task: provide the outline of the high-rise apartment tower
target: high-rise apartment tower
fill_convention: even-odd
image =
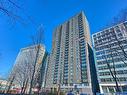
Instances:
[[[94,93],[98,91],[98,84],[97,79],[95,66],[94,59],[91,42],[90,35],[89,26],[86,17],[83,12],[80,12],[80,13],[76,15],[69,20],[60,25],[55,29],[53,34],[52,49],[50,56],[49,64],[48,66],[47,75],[46,88],[55,88],[63,90],[63,89],[68,91],[71,90],[76,90],[80,92],[84,92],[85,93],[90,94]]]

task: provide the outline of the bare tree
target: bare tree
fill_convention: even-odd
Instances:
[[[106,55],[104,50],[103,49],[104,54],[103,55],[107,65],[107,69],[108,68],[110,73],[112,77],[115,82],[116,86],[116,91],[119,92],[120,92],[120,91],[117,78],[116,73],[115,64],[114,59],[112,55],[112,50],[110,44],[108,43],[110,51],[111,58],[111,62],[107,61],[109,60]],[[110,64],[113,63],[112,65]],[[95,48],[96,48],[96,47],[95,46]],[[113,69],[113,70],[112,71],[112,69]]]
[[[125,51],[121,41],[120,42],[116,35],[115,33],[114,37],[115,35],[115,39],[117,42],[119,47],[123,53],[124,57],[127,58],[127,54],[126,51]],[[126,43],[127,43],[127,41],[125,39]],[[127,30],[126,29],[126,31],[127,31]]]
[[[105,51],[106,50],[103,50],[104,54],[105,55],[103,55],[106,62],[107,66],[114,81],[116,85],[116,91],[118,92],[122,92],[122,88],[121,90],[119,86],[120,85],[119,76],[118,78],[116,68],[115,61],[116,63],[114,56],[112,55],[118,56],[116,57],[120,60],[119,61],[123,62],[123,65],[124,63],[126,67],[127,65],[127,64],[125,60],[126,58],[127,60],[127,54],[124,48],[123,43],[117,36],[117,35],[114,30],[112,27],[113,31],[111,33],[112,36],[111,38],[109,37],[106,38],[108,39],[107,44],[108,44],[107,47],[110,54],[107,54],[111,56],[110,57],[108,60],[107,55]],[[113,38],[113,41],[114,39],[117,47],[113,48],[112,46],[112,38]],[[127,42],[125,38],[124,41],[122,38],[122,40],[125,42]]]
[[[28,87],[30,82],[32,78],[33,69],[34,63],[34,56],[35,58],[34,50],[29,50],[29,51],[22,55],[23,56],[22,60],[19,60],[19,62],[21,62],[16,64],[16,69],[17,69],[15,73],[16,73],[16,77],[17,83],[19,83],[20,84],[21,92],[20,94],[24,94],[27,88],[28,91]]]
[[[127,39],[121,40],[123,41],[120,40],[114,30],[112,33],[112,34],[117,44],[118,48],[114,49],[112,47],[110,43],[110,41],[108,38],[109,44],[108,42],[108,47],[110,51],[111,58],[113,65],[114,66],[110,66],[110,65],[107,58],[106,59],[106,55],[104,55],[107,65],[108,68],[112,76],[112,77],[116,84],[116,90],[117,92],[121,92],[123,90],[120,90],[120,88],[118,84],[119,78],[118,79],[115,65],[115,60],[113,56],[114,52],[116,55],[117,56],[119,56],[119,60],[124,63],[126,67],[127,66],[127,62],[124,60],[127,60],[127,53],[124,47],[124,44],[127,44]],[[127,21],[127,8],[123,9],[117,14],[119,15],[116,15],[113,19],[106,27],[113,26],[124,22]],[[126,29],[125,31],[127,31]],[[122,55],[124,56],[121,56]]]
[[[42,45],[41,45],[43,33],[42,27],[40,27],[38,33],[37,32],[37,36],[34,37],[33,41],[34,45],[29,48],[28,47],[28,52],[26,48],[25,50],[27,51],[22,52],[22,49],[19,55],[16,60],[15,64],[11,73],[10,76],[11,77],[15,76],[12,82],[13,83],[18,85],[21,89],[21,90],[20,94],[22,95],[26,93],[27,93],[31,94],[32,93],[32,89],[38,84],[39,84],[38,89],[38,91],[40,91],[42,82],[42,76],[43,78],[42,71],[39,69],[41,68],[43,59],[41,61],[40,59],[40,53],[41,53],[43,52],[40,52]],[[36,68],[39,66],[40,66],[40,68]],[[10,85],[10,89],[11,87],[13,85]],[[28,91],[29,88],[29,93]],[[42,56],[41,58],[43,58]],[[37,80],[36,78],[37,76]],[[41,55],[43,56],[42,54]]]
[[[114,17],[112,23],[111,21],[111,25],[115,25],[123,22],[127,20],[127,8],[122,9],[119,13],[117,13],[119,14]]]
[[[21,88],[21,90],[20,94],[22,95],[26,92],[26,88],[28,91],[29,82],[31,79],[31,74],[33,70],[33,59],[32,61],[33,57],[30,56],[32,55],[33,56],[32,52],[31,54],[32,51],[24,53],[23,53],[18,57],[17,58],[16,63],[13,68],[12,73],[9,75],[11,76],[15,75],[15,78],[13,82],[14,84],[18,84],[15,86],[19,86],[17,87]]]
[[[3,16],[7,16],[10,20],[11,18],[11,22],[18,22],[24,26],[28,24],[28,22],[29,22],[35,26],[36,25],[36,21],[28,14],[27,13],[26,9],[24,8],[22,8],[24,7],[20,5],[20,1],[18,0],[0,0],[0,13],[3,14],[5,15]]]
[[[17,15],[16,12],[13,11],[16,10],[21,10],[21,7],[17,4],[15,0],[0,0],[0,12],[4,14],[14,20],[18,20],[22,19],[20,15],[19,17],[18,13]]]
[[[4,93],[9,94],[13,84],[15,77],[15,76],[14,74],[11,78],[10,76],[10,80],[8,82],[7,87],[7,91],[5,88],[6,92]]]
[[[18,71],[15,73],[17,74],[16,78],[17,76],[17,81],[19,81],[21,89],[20,95],[21,93],[21,95],[24,94],[26,89],[28,85],[29,75],[30,77],[29,72],[30,68],[29,70],[30,66],[30,64],[25,61],[25,63],[21,63],[20,66],[17,67],[19,68]]]
[[[117,15],[113,17],[110,21],[111,22],[109,22],[104,26],[106,27],[101,27],[102,30],[109,27],[116,25],[120,23],[124,23],[122,22],[127,21],[127,8],[124,8],[120,10]]]
[[[113,73],[111,74],[116,84],[116,91],[119,92],[120,92],[119,86],[118,83],[118,79],[117,81],[118,77],[115,75],[117,75],[116,70],[115,63],[113,55],[113,51],[110,44],[109,45],[109,46],[111,58],[113,64],[112,68],[113,66]],[[111,70],[110,73],[112,72]]]
[[[15,77],[15,74],[11,72],[11,73],[8,78],[8,79],[4,85],[5,85],[4,89],[2,93],[5,94],[11,93],[10,92],[12,88]]]
[[[36,36],[34,37],[32,37],[33,43],[35,46],[36,44],[35,49],[36,53],[35,58],[33,69],[32,77],[31,78],[30,87],[29,94],[31,95],[32,93],[33,84],[35,73],[37,62],[39,57],[39,53],[41,46],[42,40],[43,42],[43,37],[44,31],[42,26],[40,26]]]

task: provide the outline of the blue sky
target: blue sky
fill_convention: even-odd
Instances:
[[[44,29],[45,31],[44,36],[45,34],[45,44],[47,51],[51,51],[52,39],[52,33],[54,28],[58,25],[62,23],[70,18],[74,15],[82,10],[83,10],[89,22],[91,33],[91,34],[96,32],[100,30],[104,27],[111,21],[113,17],[117,15],[121,9],[123,9],[127,7],[127,0],[21,0],[21,3],[19,0],[18,4],[22,7],[22,11],[14,10],[16,14],[20,15],[24,19],[26,24],[24,25],[19,22],[15,22],[11,20],[11,19],[4,15],[0,12],[0,77],[7,77],[7,76],[11,69],[15,61],[17,55],[21,47],[22,48],[28,46],[32,43],[31,36],[35,34],[39,25],[43,24]],[[27,18],[29,15],[30,19]]]

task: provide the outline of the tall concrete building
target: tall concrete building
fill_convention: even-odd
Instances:
[[[49,63],[48,67],[47,74],[46,88],[59,88],[60,86],[60,89],[66,91],[73,90],[77,89],[79,92],[83,92],[91,95],[96,92],[98,91],[98,84],[97,79],[95,66],[93,52],[91,47],[92,47],[91,43],[89,27],[86,17],[83,12],[80,12],[80,13],[76,15],[69,20],[58,26],[54,31],[53,35],[52,50],[50,56]]]
[[[15,78],[14,81],[18,86],[19,84],[19,88],[22,87],[23,87],[23,83],[27,81],[28,78],[29,81],[27,86],[29,89],[29,86],[32,76],[34,69],[34,65],[35,67],[35,71],[33,84],[33,88],[36,88],[38,86],[42,86],[44,85],[45,77],[45,65],[46,65],[45,61],[47,53],[44,45],[33,45],[33,46],[26,47],[21,49],[16,59],[15,64],[13,68],[12,72],[10,76],[11,78],[14,74]],[[38,48],[39,50],[38,54],[37,55]],[[39,46],[39,48],[37,47]],[[38,61],[35,61],[36,60]]]
[[[115,92],[118,90],[116,86],[116,82],[114,80],[115,78],[113,78],[114,75],[116,75],[116,81],[117,80],[120,91],[127,91],[127,55],[127,22],[124,22],[119,24],[108,28],[96,33],[92,35],[94,47],[95,47],[96,59],[97,65],[97,69],[99,81],[100,89],[102,93],[106,93]],[[112,75],[113,73],[113,76]]]

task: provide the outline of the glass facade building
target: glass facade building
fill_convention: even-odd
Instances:
[[[42,87],[44,86],[45,78],[45,68],[46,64],[45,60],[46,60],[47,53],[44,46],[43,45],[39,45],[39,47],[38,49],[38,45],[35,45],[31,46],[24,48],[21,49],[16,59],[15,64],[13,68],[12,73],[10,75],[11,78],[14,74],[15,78],[14,82],[21,87],[23,86],[23,81],[27,79],[29,79],[27,90],[29,90],[29,88],[30,80],[31,80],[34,69],[34,65],[35,67],[35,72],[34,76],[33,87],[36,88],[36,86],[42,86]],[[39,49],[38,55],[37,54],[37,50]],[[36,57],[37,59],[36,63],[35,64]]]
[[[117,80],[118,84],[118,87],[121,92],[127,91],[127,23],[126,21],[124,22],[113,26],[96,33],[92,35],[93,43],[95,49],[96,61],[96,65],[98,74],[100,89],[102,93],[116,92],[117,90],[116,83]],[[115,78],[112,77],[115,76]],[[116,81],[114,80],[116,79]]]

